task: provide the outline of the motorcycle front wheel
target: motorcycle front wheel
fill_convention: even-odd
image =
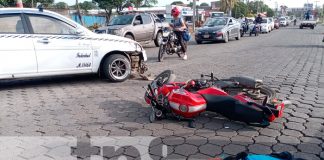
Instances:
[[[161,62],[162,62],[164,58],[165,46],[166,45],[160,45],[159,50],[158,57],[158,61]]]
[[[160,74],[156,76],[154,80],[161,80],[161,84],[165,84],[169,83],[174,82],[175,78],[176,78],[176,76],[172,70],[166,70],[160,73]]]

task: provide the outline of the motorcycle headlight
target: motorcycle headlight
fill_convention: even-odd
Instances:
[[[170,32],[168,31],[164,31],[162,34],[163,37],[168,37],[168,36]]]

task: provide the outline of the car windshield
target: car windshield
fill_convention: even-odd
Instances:
[[[287,19],[283,18],[280,18],[280,21],[285,21]]]
[[[262,19],[262,23],[267,23],[267,19]]]
[[[110,22],[108,25],[108,26],[115,25],[127,25],[132,23],[134,16],[135,15],[119,15],[121,16],[114,17]]]
[[[225,15],[222,13],[212,13],[212,17],[223,17]]]
[[[212,27],[215,26],[222,26],[226,25],[227,19],[223,18],[213,18],[215,19],[210,19],[203,25],[206,26]]]

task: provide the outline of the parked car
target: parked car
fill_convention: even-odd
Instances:
[[[278,19],[277,19],[275,20],[274,21],[274,28],[279,29],[280,25],[280,23]]]
[[[285,17],[287,21],[288,26],[287,24],[288,27],[289,25],[292,21],[289,16],[285,16]]]
[[[275,26],[274,22],[274,18],[270,17],[267,19],[269,19],[271,26],[271,30],[274,30]]]
[[[223,41],[226,43],[228,42],[230,38],[234,38],[237,40],[241,39],[240,32],[241,25],[238,21],[231,17],[221,17],[217,18],[211,18],[207,21],[204,23],[203,27],[202,27],[198,29],[197,30],[195,34],[195,39],[198,44],[200,44],[204,41]]]
[[[288,22],[286,18],[285,17],[281,17],[279,18],[280,26],[286,27],[287,25],[288,27]]]
[[[119,15],[115,17],[109,22],[108,26],[101,27],[94,31],[97,33],[104,33],[111,34],[128,38],[134,40],[138,42],[147,43],[154,41],[154,42],[157,47],[160,45],[162,37],[162,28],[164,27],[168,27],[170,23],[164,22],[162,22],[160,18],[153,14],[147,13],[131,13],[133,14],[129,14]]]
[[[267,33],[271,32],[271,25],[272,25],[269,19],[270,18],[263,18],[261,24],[261,32],[263,33]]]
[[[131,72],[138,72],[143,73],[146,69],[144,62],[147,60],[146,52],[140,44],[132,40],[122,37],[111,35],[102,35],[94,33],[70,19],[56,13],[50,11],[33,9],[9,8],[2,8],[0,12],[0,79],[9,79],[31,77],[94,73],[100,73],[100,75],[114,82],[120,82],[129,78]]]

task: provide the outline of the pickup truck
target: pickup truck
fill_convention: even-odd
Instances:
[[[314,29],[317,23],[316,20],[303,20],[305,21],[301,21],[300,26],[299,25],[300,29],[303,29],[304,27],[308,27],[312,29]]]
[[[162,22],[155,14],[149,13],[130,13],[128,14],[118,15],[111,20],[107,26],[102,27],[95,30],[95,33],[104,34],[111,34],[124,37],[143,43],[149,43],[153,41],[157,47],[159,47],[161,42],[162,36],[162,28],[167,27],[169,27],[169,23],[165,22]]]

